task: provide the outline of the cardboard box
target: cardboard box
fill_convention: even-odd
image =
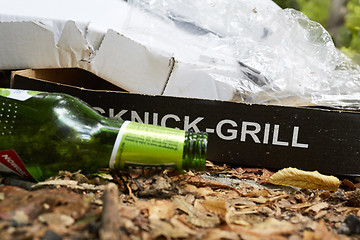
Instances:
[[[207,131],[210,137],[208,159],[214,162],[276,169],[290,166],[308,170],[317,170],[323,173],[343,175],[360,175],[360,165],[358,161],[360,145],[358,125],[359,113],[332,110],[243,104],[230,101],[239,98],[239,92],[233,84],[211,77],[218,74],[242,84],[244,75],[236,59],[220,57],[210,42],[201,42],[197,36],[166,23],[154,15],[131,7],[125,1],[113,0],[102,1],[98,0],[64,0],[55,7],[53,1],[43,0],[1,0],[0,7],[0,69],[34,69],[14,73],[12,87],[17,88],[69,93],[84,100],[105,116],[197,131]],[[159,29],[166,34],[165,38],[151,33]],[[54,70],[40,70],[50,67]]]
[[[88,103],[97,111],[107,117],[172,127],[194,131],[204,131],[209,133],[208,159],[219,164],[224,163],[236,166],[264,167],[271,169],[279,169],[287,167],[295,167],[305,170],[316,170],[325,174],[360,176],[359,154],[360,150],[360,113],[316,108],[300,108],[237,103],[233,102],[140,94],[124,92],[96,76],[88,72],[78,69],[56,70],[26,70],[14,72],[11,84],[12,88],[36,90],[67,93],[80,98]]]

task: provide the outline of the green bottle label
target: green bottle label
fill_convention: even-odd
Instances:
[[[10,89],[4,88],[0,88],[0,96],[9,98],[21,101],[24,101],[32,97],[33,96],[38,94],[42,92],[26,90]]]
[[[125,121],[121,127],[117,136],[110,161],[109,166],[111,168],[121,169],[126,168],[147,167],[152,168],[173,167],[178,169],[182,169],[183,150],[185,137],[185,131],[170,128],[166,128],[152,125],[142,124],[134,122]]]

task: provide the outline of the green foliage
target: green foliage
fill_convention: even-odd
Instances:
[[[348,46],[344,46],[346,47],[350,50],[355,51],[360,53],[360,1],[358,0],[350,0],[347,5],[348,13],[345,20],[346,20],[345,25],[347,29],[351,32],[351,40]]]
[[[287,8],[294,8],[292,9],[300,10],[300,6],[297,0],[274,0],[274,2],[280,6],[280,7],[284,9]]]
[[[298,0],[298,2],[300,6],[300,10],[312,20],[317,22],[323,25],[324,26],[326,26],[329,14],[329,10],[331,1],[327,0]]]

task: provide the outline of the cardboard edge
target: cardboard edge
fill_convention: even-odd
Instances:
[[[105,92],[126,92],[125,90],[113,85],[104,79],[102,79],[89,71],[85,70],[81,68],[63,68],[59,69],[29,69],[13,71],[11,72],[10,81],[10,88],[14,88],[14,82],[15,76],[25,77],[30,79],[53,84],[61,85],[74,88],[92,91]],[[66,77],[66,81],[58,81],[57,77],[62,74],[61,72],[65,73]],[[74,77],[69,77],[70,75],[74,75]],[[56,79],[50,80],[55,77],[56,75]],[[81,79],[79,83],[77,79]],[[86,81],[83,80],[86,79]]]
[[[101,77],[129,91],[160,95],[161,94],[167,82],[173,66],[173,58],[165,56],[152,50],[147,47],[116,31],[109,29],[105,35],[99,49],[94,55],[91,62],[91,66],[88,70]]]
[[[250,104],[225,101],[143,94],[116,91],[94,90],[77,87],[54,82],[28,78],[20,75],[33,75],[37,70],[22,70],[11,73],[24,87],[29,85],[30,89],[40,91],[43,87],[52,92],[74,93],[76,97],[84,97],[84,101],[89,100],[96,111],[114,117],[127,117],[123,120],[145,121],[146,115],[149,122],[154,124],[155,118],[157,124],[170,119],[167,123],[172,127],[201,129],[212,134],[212,146],[217,148],[211,150],[212,161],[218,161],[223,163],[236,164],[240,155],[239,164],[255,167],[281,168],[290,163],[295,167],[308,167],[308,170],[332,171],[328,174],[335,174],[342,166],[341,160],[350,153],[351,157],[348,161],[352,164],[337,174],[352,176],[358,175],[351,166],[357,163],[359,153],[356,151],[357,139],[359,112],[352,113],[336,110],[292,107],[257,104]],[[258,143],[252,134],[242,139],[243,123],[253,126],[257,125],[264,132],[259,134]],[[341,144],[334,153],[331,144]],[[329,168],[322,163],[331,161],[333,166]],[[108,102],[108,107],[99,103]],[[174,109],[178,104],[184,107]],[[348,127],[353,130],[347,134]],[[226,144],[230,144],[231,153]],[[333,117],[335,122],[328,122]],[[266,130],[270,135],[265,137]],[[309,164],[304,163],[304,157]],[[321,144],[324,140],[328,144]],[[338,156],[332,157],[333,153]],[[254,130],[248,129],[250,133]],[[120,104],[123,100],[125,104]]]

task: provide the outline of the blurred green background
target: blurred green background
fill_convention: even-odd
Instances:
[[[329,31],[333,38],[335,45],[340,49],[348,56],[353,59],[356,63],[360,64],[360,0],[272,0],[275,2],[282,8],[293,8],[302,12],[312,20],[320,23]]]

